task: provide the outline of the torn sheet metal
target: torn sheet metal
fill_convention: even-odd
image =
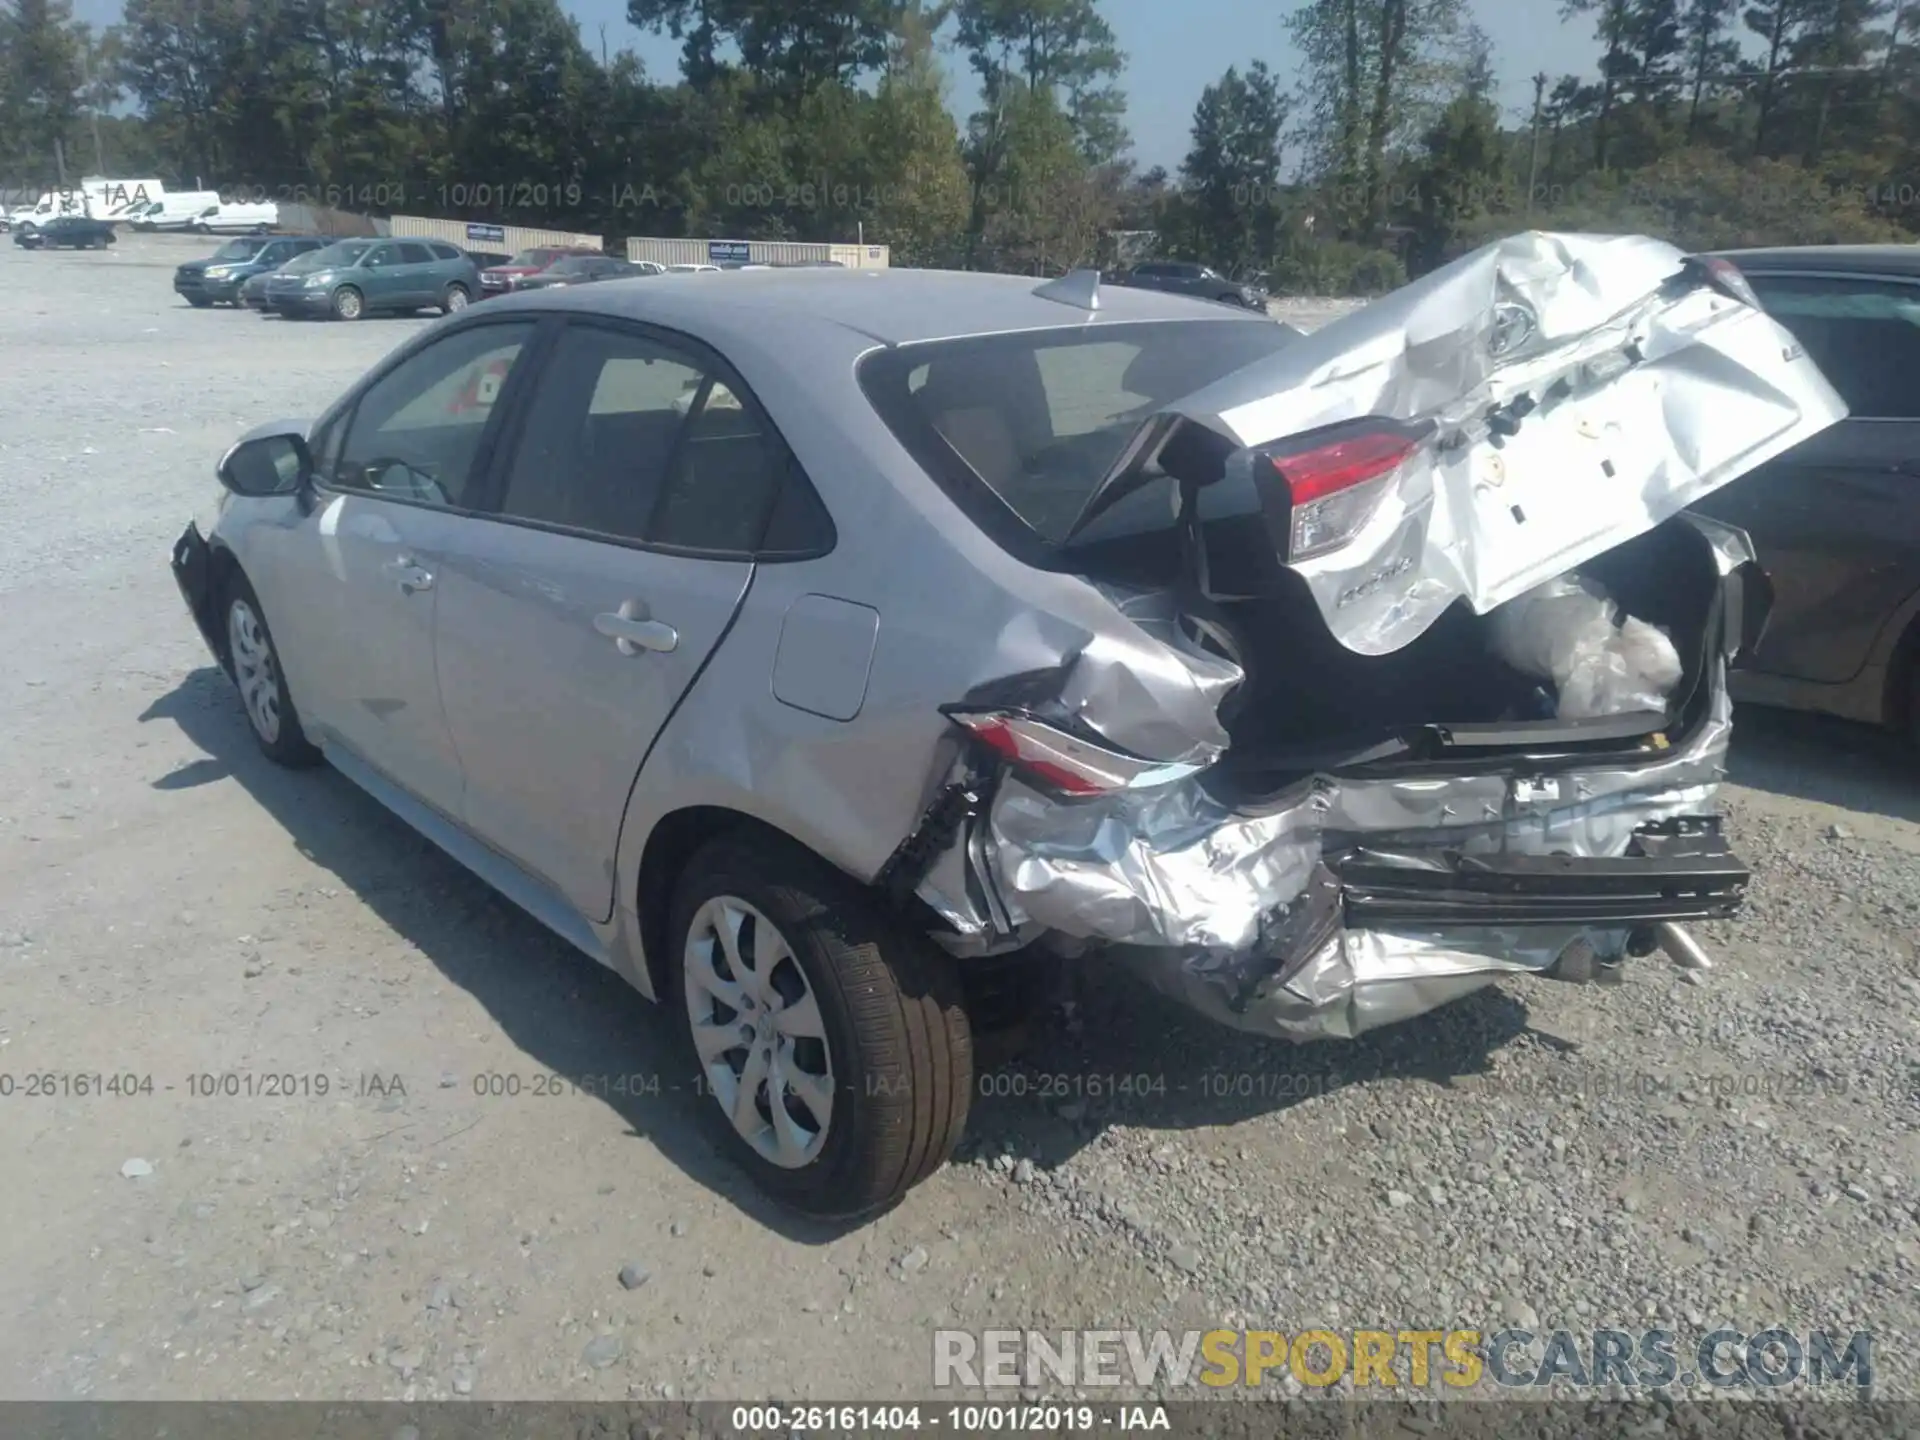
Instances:
[[[1386,478],[1359,533],[1333,551],[1294,562],[1336,638],[1358,654],[1386,654],[1411,643],[1458,597],[1485,612],[1657,525],[1693,502],[1846,416],[1846,406],[1785,330],[1763,313],[1705,285],[1667,285],[1685,268],[1683,251],[1650,238],[1528,233],[1483,248],[1167,408],[1236,445],[1223,484],[1250,485],[1256,447],[1368,416],[1433,425],[1432,437]]]
[[[954,924],[953,948],[964,954],[1004,949],[1048,932],[1109,944],[1162,990],[1237,1028],[1291,1038],[1350,1035],[1413,1015],[1507,974],[1544,971],[1575,940],[1584,939],[1604,960],[1619,956],[1627,932],[1609,927],[1458,926],[1444,930],[1349,929],[1340,921],[1338,886],[1329,887],[1324,857],[1361,843],[1483,855],[1619,856],[1644,825],[1709,811],[1721,778],[1732,724],[1723,666],[1715,664],[1709,712],[1683,746],[1534,777],[1519,770],[1450,776],[1318,777],[1256,814],[1235,812],[1209,795],[1196,778],[1064,804],[1009,775],[1003,779],[973,848],[943,856],[919,892]]]

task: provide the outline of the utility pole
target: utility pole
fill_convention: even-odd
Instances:
[[[1538,175],[1540,140],[1544,95],[1549,78],[1545,72],[1541,72],[1532,77],[1535,91],[1531,129],[1531,150],[1528,189],[1524,213],[1531,217],[1534,207]]]
[[[54,140],[54,151],[59,189],[64,192],[68,187],[67,175],[63,144],[60,138],[56,136]]]

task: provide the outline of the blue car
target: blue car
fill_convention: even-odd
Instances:
[[[240,306],[242,286],[254,276],[269,273],[299,256],[326,247],[330,240],[319,236],[249,236],[227,241],[209,258],[185,263],[176,268],[172,289],[196,308],[207,308],[218,302]]]

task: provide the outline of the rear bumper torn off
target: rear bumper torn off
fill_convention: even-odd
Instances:
[[[1631,940],[1662,922],[1725,918],[1742,905],[1748,872],[1727,848],[1711,811],[1732,723],[1723,674],[1714,675],[1708,711],[1685,743],[1661,752],[1538,775],[1519,765],[1479,774],[1361,777],[1323,776],[1256,815],[1228,810],[1195,783],[1065,805],[1006,775],[981,820],[979,843],[953,848],[933,868],[920,892],[955,924],[963,951],[991,930],[1027,941],[1046,934],[1103,947],[1165,993],[1233,1028],[1288,1039],[1348,1037],[1422,1013],[1509,975],[1605,969],[1625,957]],[[990,911],[951,898],[987,894]]]

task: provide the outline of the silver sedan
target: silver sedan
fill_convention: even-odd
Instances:
[[[715,288],[623,280],[516,296],[442,320],[383,362],[315,420],[261,425],[224,457],[218,522],[182,534],[172,560],[185,599],[270,758],[292,766],[326,761],[570,942],[683,1016],[690,1072],[720,1138],[765,1187],[805,1212],[851,1216],[883,1207],[944,1162],[969,1113],[973,1036],[1058,963],[1132,972],[1223,1023],[1282,1039],[1353,1036],[1509,976],[1606,980],[1634,955],[1707,963],[1685,923],[1733,913],[1747,881],[1710,809],[1730,726],[1724,672],[1766,613],[1766,589],[1740,533],[1682,513],[1691,502],[1834,421],[1839,400],[1732,277],[1651,240],[1529,234],[1487,248],[1308,337],[1259,315],[1145,290],[977,274],[769,270]]]

